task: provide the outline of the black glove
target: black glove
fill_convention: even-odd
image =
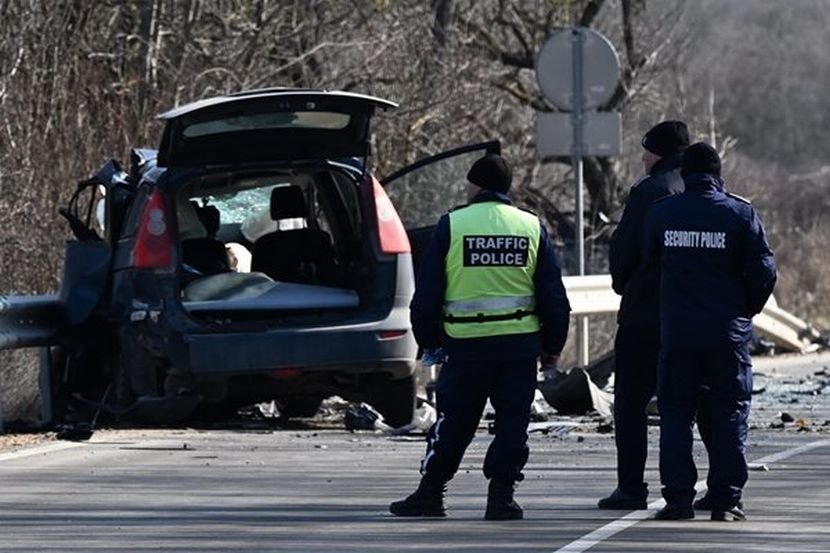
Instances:
[[[547,370],[556,369],[558,366],[559,358],[559,354],[547,353],[542,353],[540,356],[540,370],[544,371]]]

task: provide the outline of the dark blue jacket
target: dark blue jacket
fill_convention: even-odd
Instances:
[[[647,212],[655,201],[670,194],[683,192],[683,183],[680,173],[680,153],[660,159],[652,168],[649,175],[639,181],[632,187],[621,219],[611,239],[609,255],[610,272],[614,291],[622,296],[618,317],[619,324],[638,328],[657,336],[659,329],[659,268],[656,262],[646,262],[641,253],[642,233]]]
[[[668,347],[690,348],[727,346],[747,342],[752,332],[751,317],[760,312],[773,290],[776,279],[776,269],[773,254],[767,241],[761,221],[748,201],[724,192],[722,179],[714,175],[698,173],[684,176],[686,191],[682,194],[668,197],[657,202],[649,213],[644,234],[643,253],[646,258],[659,259],[661,272],[660,299],[661,345]]]
[[[554,354],[560,353],[565,343],[568,330],[570,307],[562,281],[560,267],[544,225],[540,224],[541,229],[536,268],[534,279],[537,311],[542,327],[539,333],[507,335],[465,339],[454,339],[445,335],[443,331],[443,313],[445,284],[445,260],[450,244],[450,219],[448,214],[440,218],[433,234],[431,242],[421,262],[416,281],[416,289],[411,305],[411,319],[415,336],[419,345],[425,349],[443,346],[448,355],[462,355],[468,358],[505,358],[537,356],[542,352]],[[470,203],[497,201],[510,204],[510,200],[506,195],[493,192],[482,191]]]

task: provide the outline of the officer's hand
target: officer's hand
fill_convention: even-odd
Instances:
[[[440,348],[434,348],[426,349],[423,353],[421,358],[421,362],[424,366],[441,365],[445,362],[446,358],[446,354],[443,348],[439,347]]]
[[[547,371],[558,368],[559,354],[545,353],[540,354],[540,371]]]
[[[558,380],[562,376],[559,371],[558,366],[559,355],[555,354],[543,353],[540,357],[540,371],[543,384]]]

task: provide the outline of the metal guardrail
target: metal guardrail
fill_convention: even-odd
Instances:
[[[783,348],[800,352],[805,352],[815,348],[820,336],[819,332],[804,321],[780,308],[772,296],[760,314],[753,317],[753,326],[758,333]],[[590,275],[588,276],[567,276],[563,278],[572,310],[573,315],[605,314],[618,312],[620,297],[611,288],[611,275]]]
[[[620,296],[615,293],[612,288],[611,275],[588,275],[586,276],[564,276],[563,280],[567,293],[573,315],[584,315],[614,313],[618,311],[620,303]]]
[[[18,296],[0,296],[0,350],[24,347],[32,347],[53,344],[65,328],[65,313],[64,306],[57,295]]]
[[[59,296],[55,294],[34,296],[0,296],[0,350],[22,347],[33,347],[54,344],[66,329],[67,323],[65,307]],[[757,332],[783,348],[803,352],[815,347],[816,342],[821,338],[820,334],[806,322],[780,308],[772,296],[760,314],[754,316],[753,323]],[[573,315],[587,315],[617,313],[621,298],[611,289],[611,275],[563,276]]]
[[[762,312],[753,318],[753,324],[756,331],[781,346],[803,353],[817,348],[817,343],[821,337],[819,332],[806,322],[780,308],[773,297],[770,297]]]

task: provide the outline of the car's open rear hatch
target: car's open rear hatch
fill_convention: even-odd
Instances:
[[[281,89],[267,89],[206,99],[179,107],[159,115],[166,123],[159,151],[158,164],[165,167],[202,165],[209,166],[245,163],[263,163],[275,161],[364,157],[368,154],[371,116],[377,108],[395,108],[398,104],[382,99],[353,93]]]

